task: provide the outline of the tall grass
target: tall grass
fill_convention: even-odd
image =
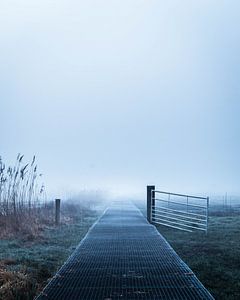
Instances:
[[[14,228],[17,230],[22,223],[32,218],[36,218],[40,214],[41,208],[46,200],[46,196],[44,184],[38,185],[42,175],[38,173],[35,155],[30,163],[24,163],[24,155],[18,154],[16,161],[14,166],[6,166],[1,157],[0,158],[0,225],[2,226]]]

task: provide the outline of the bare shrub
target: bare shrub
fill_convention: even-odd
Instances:
[[[89,190],[91,191],[83,191],[73,195],[68,195],[65,200],[62,201],[61,208],[61,214],[62,214],[61,218],[65,218],[65,219],[69,218],[74,220],[79,218],[82,220],[86,217],[92,216],[94,211],[96,212],[103,211],[103,210],[107,204],[106,197],[106,196],[103,192],[99,191],[93,191]]]

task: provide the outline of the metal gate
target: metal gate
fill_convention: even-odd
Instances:
[[[148,221],[154,224],[158,224],[185,231],[191,232],[194,230],[208,231],[208,221],[209,201],[209,197],[201,197],[189,195],[179,194],[155,190],[155,186],[147,186],[147,215]]]

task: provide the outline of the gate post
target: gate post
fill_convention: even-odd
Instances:
[[[147,219],[151,224],[152,220],[152,206],[155,205],[155,195],[154,190],[155,192],[155,186],[153,185],[149,186],[147,186]]]
[[[55,199],[55,225],[59,225],[60,223],[60,199]]]

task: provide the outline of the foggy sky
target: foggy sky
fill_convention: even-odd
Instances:
[[[214,1],[216,0],[187,1],[93,0],[82,1],[70,0],[43,0],[39,1],[25,0],[5,0],[0,2],[0,104],[1,126],[0,155],[9,163],[13,163],[18,152],[24,153],[28,161],[36,154],[39,168],[43,173],[48,191],[60,196],[65,190],[98,189],[124,195],[144,193],[146,184],[154,184],[163,190],[175,192],[208,193],[240,193],[240,121],[240,1]]]

